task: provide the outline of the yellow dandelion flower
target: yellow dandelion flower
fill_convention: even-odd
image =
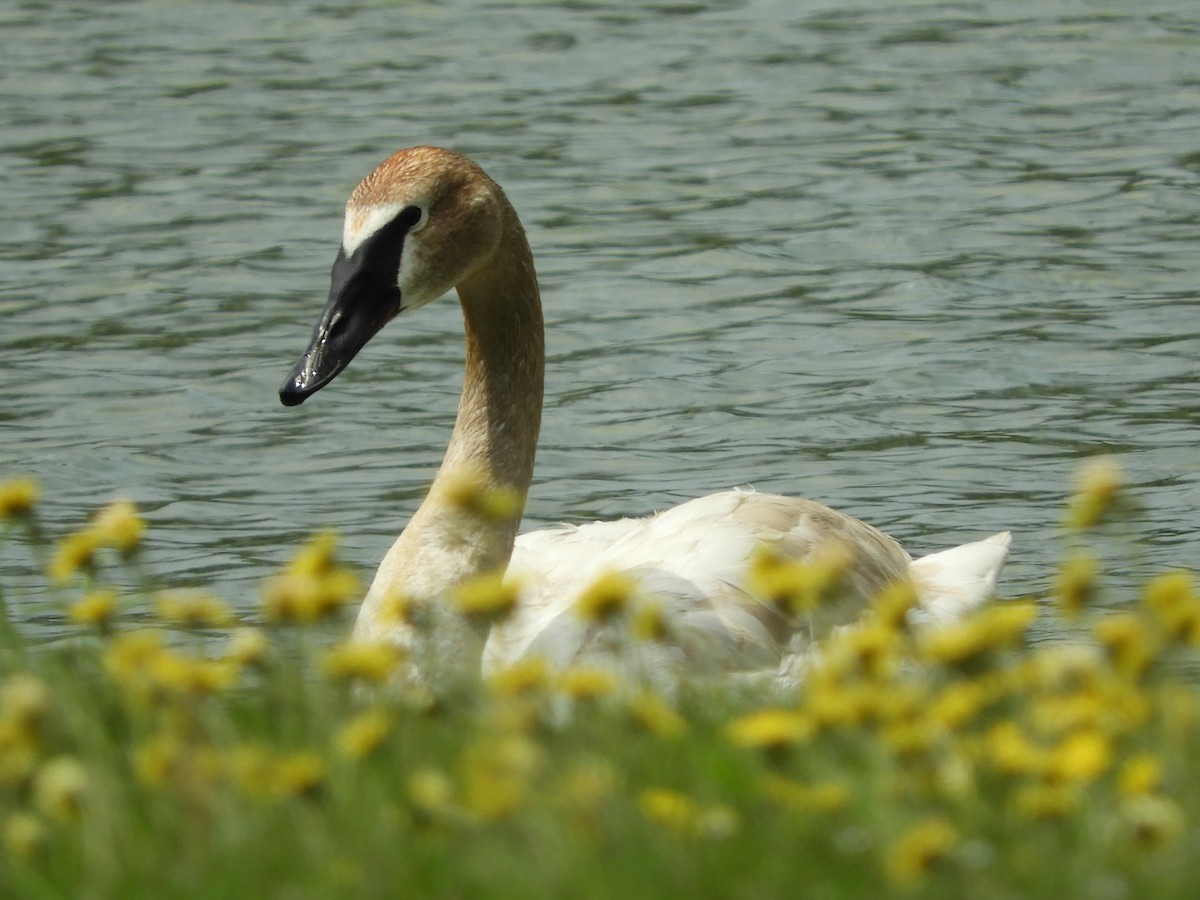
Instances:
[[[289,574],[307,578],[319,579],[329,574],[336,567],[336,552],[338,541],[336,533],[332,531],[323,531],[312,536],[297,552],[288,566],[287,570]]]
[[[727,726],[726,733],[732,743],[739,746],[774,751],[782,750],[810,740],[816,729],[813,720],[803,713],[791,710],[767,709],[750,713],[735,720]]]
[[[1080,800],[1080,789],[1078,783],[1063,782],[1051,784],[1038,783],[1019,785],[1010,798],[1012,807],[1017,814],[1025,818],[1040,821],[1064,818],[1074,812],[1078,807]]]
[[[650,821],[680,832],[690,831],[695,824],[699,811],[699,806],[692,798],[678,791],[662,788],[647,788],[639,794],[639,806],[644,816]]]
[[[64,821],[77,821],[82,814],[88,790],[88,779],[86,771],[76,758],[68,756],[59,756],[45,762],[38,770],[34,778],[33,791],[35,805],[48,816]]]
[[[1144,588],[1143,603],[1152,613],[1168,639],[1180,640],[1195,644],[1200,637],[1200,599],[1196,592],[1191,573],[1183,571],[1163,573],[1152,580]]]
[[[47,838],[46,829],[40,819],[28,812],[18,811],[12,813],[5,819],[3,827],[3,845],[8,854],[17,858],[28,859],[36,855],[45,846]]]
[[[1081,467],[1075,492],[1068,505],[1066,523],[1068,527],[1079,530],[1086,530],[1099,524],[1114,507],[1119,496],[1124,480],[1120,466],[1111,458],[1101,457],[1088,461]]]
[[[226,767],[236,787],[249,797],[264,797],[274,793],[276,784],[276,772],[275,763],[269,750],[259,744],[238,744],[227,752]]]
[[[663,738],[674,738],[686,733],[688,728],[687,721],[658,694],[648,691],[640,691],[628,700],[629,712],[635,723],[651,733]]]
[[[69,606],[67,615],[70,622],[77,625],[98,627],[103,630],[109,627],[116,616],[118,605],[118,596],[116,591],[111,589],[97,589],[88,592]]]
[[[1093,627],[1093,632],[1110,659],[1114,670],[1127,678],[1138,679],[1156,660],[1159,650],[1157,641],[1147,628],[1143,619],[1132,613],[1110,613],[1098,620]]]
[[[164,651],[163,638],[159,632],[150,630],[140,630],[120,634],[109,642],[104,654],[104,667],[111,677],[116,681],[127,686],[144,681],[149,670],[155,661]]]
[[[183,696],[205,696],[221,692],[236,683],[238,675],[238,666],[227,659],[202,659],[192,658],[164,650],[156,655],[151,661],[147,672],[150,683],[168,695]]]
[[[274,792],[284,796],[313,796],[324,786],[327,768],[324,759],[314,751],[296,751],[282,756],[275,761],[272,782]]]
[[[386,642],[349,641],[332,647],[325,652],[321,659],[321,667],[328,676],[335,679],[352,680],[358,679],[375,683],[382,683],[392,676],[402,657],[400,649],[394,645]]]
[[[984,753],[994,769],[1000,773],[1016,775],[1038,774],[1046,770],[1049,758],[1046,750],[1032,741],[1014,721],[1004,721],[992,726],[985,734],[983,740]]]
[[[763,790],[766,796],[781,806],[803,812],[813,812],[825,814],[836,812],[846,808],[851,795],[849,788],[843,784],[831,781],[808,784],[803,783],[769,772],[763,780]]]
[[[901,650],[903,645],[901,633],[880,621],[870,621],[857,627],[842,630],[827,641],[821,664],[822,669],[842,677],[859,676],[871,679],[885,678],[894,672],[899,664]]]
[[[919,883],[935,865],[946,859],[961,840],[958,831],[950,821],[943,817],[932,817],[916,823],[909,828],[887,848],[885,858],[885,870],[890,881],[898,886],[907,888]]]
[[[451,507],[463,513],[489,521],[503,521],[519,517],[524,507],[524,499],[521,492],[509,486],[491,484],[481,473],[466,471],[456,473],[444,484],[442,499]]]
[[[1156,795],[1140,795],[1125,800],[1121,807],[1122,818],[1135,843],[1146,849],[1157,849],[1174,843],[1181,837],[1186,827],[1186,819],[1182,810],[1175,801],[1167,797]]]
[[[406,624],[414,625],[414,613],[416,601],[408,595],[394,589],[389,589],[381,598],[378,608],[378,618],[384,625],[393,626]]]
[[[828,603],[842,592],[846,573],[854,560],[853,550],[843,542],[833,541],[818,548],[804,561],[790,559],[773,546],[764,544],[755,552],[747,576],[747,586],[753,595],[789,614],[805,615]]]
[[[0,720],[0,786],[18,784],[27,780],[36,767],[39,755],[39,746],[36,734],[24,728],[18,723],[5,718]]]
[[[235,616],[227,604],[205,592],[197,590],[173,590],[159,593],[156,598],[156,613],[159,619],[173,625],[189,628],[227,628],[235,622]]]
[[[40,488],[36,481],[30,478],[15,478],[0,482],[0,521],[27,517],[32,514],[40,495]]]
[[[95,555],[103,546],[103,538],[94,529],[88,528],[67,536],[56,545],[54,553],[47,567],[47,574],[55,583],[65,583],[81,571],[91,572],[95,567]]]
[[[887,585],[875,598],[872,607],[879,622],[886,628],[902,631],[906,626],[908,613],[917,606],[918,599],[915,586],[910,580],[900,580]]]
[[[421,768],[413,772],[409,777],[407,783],[407,793],[410,801],[416,809],[428,815],[437,816],[450,811],[453,807],[454,788],[452,782],[444,772],[431,768]]]
[[[1163,766],[1159,758],[1152,753],[1144,752],[1130,757],[1121,768],[1118,774],[1117,783],[1119,792],[1128,797],[1133,797],[1155,793],[1161,789],[1164,777]]]
[[[146,524],[133,502],[126,500],[116,500],[104,507],[94,516],[90,527],[97,535],[103,546],[111,547],[127,557],[136,552],[140,546],[143,535],[146,529]]]
[[[1099,568],[1095,558],[1087,554],[1077,553],[1066,558],[1062,563],[1055,578],[1054,591],[1060,612],[1068,618],[1077,618],[1085,608],[1091,605],[1096,593]]]
[[[663,606],[657,601],[647,600],[637,606],[631,624],[631,631],[636,639],[651,642],[665,641],[668,637],[670,632],[669,624]]]
[[[573,764],[557,781],[553,795],[557,801],[576,813],[587,813],[595,811],[602,804],[614,795],[618,780],[616,769],[611,762],[601,759],[587,759]]]
[[[1107,771],[1112,764],[1113,748],[1109,738],[1093,729],[1069,735],[1052,751],[1047,774],[1052,778],[1085,783],[1093,782]]]
[[[544,658],[535,656],[521,659],[515,663],[488,676],[487,681],[488,686],[496,695],[511,697],[534,695],[546,688],[550,680],[550,669]]]
[[[589,666],[575,666],[561,672],[557,680],[559,691],[576,700],[595,700],[612,694],[618,685],[618,678],[611,670]]]
[[[503,570],[473,577],[459,585],[455,591],[455,599],[458,610],[470,619],[486,623],[492,623],[506,619],[515,610],[520,598],[520,586],[514,579],[505,579]]]
[[[601,575],[589,584],[576,600],[575,611],[578,616],[586,621],[597,622],[607,621],[622,612],[629,604],[636,589],[636,583],[628,574],[613,570]]]
[[[178,736],[169,732],[160,732],[142,741],[135,749],[133,755],[134,770],[139,780],[144,784],[150,786],[161,786],[174,781],[186,751],[184,744]]]
[[[1031,601],[1009,601],[991,605],[978,611],[963,621],[940,626],[925,633],[919,643],[921,654],[925,659],[947,665],[964,666],[972,664],[985,654],[1017,643],[1023,638],[1036,616],[1037,608]]]
[[[482,821],[493,821],[513,813],[526,802],[532,780],[541,764],[541,753],[535,744],[523,736],[514,734],[488,740],[468,747],[462,757],[462,780],[464,800],[468,809]]]
[[[337,749],[342,755],[351,759],[361,759],[374,753],[382,744],[392,727],[391,719],[386,712],[376,709],[371,709],[356,715],[338,732],[336,739]]]
[[[947,732],[956,732],[978,717],[991,701],[992,691],[980,681],[964,681],[952,682],[933,698],[927,712],[929,721]]]
[[[239,627],[230,634],[223,657],[241,667],[251,667],[263,665],[270,651],[270,641],[264,632],[260,629],[252,627]]]
[[[335,552],[337,540],[333,532],[325,532],[315,536],[301,548],[284,572],[265,581],[262,601],[264,611],[270,621],[309,624],[334,614],[360,595],[359,580],[350,569],[336,564]]]
[[[46,683],[36,676],[25,673],[9,676],[0,686],[0,720],[12,726],[20,734],[31,738],[37,735],[52,706],[52,694]]]

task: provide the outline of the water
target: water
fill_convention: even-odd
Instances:
[[[1174,2],[1093,2],[861,3],[758,0],[631,5],[590,2],[194,4],[140,3],[13,3],[0,12],[0,186],[0,360],[0,472],[35,474],[45,485],[48,526],[63,532],[113,495],[132,496],[149,515],[154,566],[176,585],[207,584],[251,614],[259,580],[315,528],[336,525],[365,577],[422,495],[448,436],[461,374],[461,320],[451,299],[393,325],[331,386],[299,410],[280,407],[275,390],[301,350],[322,304],[348,189],[391,150],[414,143],[440,143],[471,154],[505,187],[524,218],[537,256],[547,310],[549,365],[544,432],[527,525],[641,513],[738,483],[819,498],[885,528],[918,554],[1008,528],[1016,534],[1006,593],[1040,590],[1061,552],[1060,504],[1080,459],[1105,451],[1122,462],[1141,501],[1113,581],[1122,586],[1164,567],[1193,565],[1200,521],[1200,319],[1195,294],[1200,278],[1200,81],[1195,64],[1200,15]],[[59,628],[62,610],[34,594],[17,547],[0,548],[0,571],[26,620]]]

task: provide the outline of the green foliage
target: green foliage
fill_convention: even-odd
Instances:
[[[926,897],[1192,896],[1189,864],[1200,848],[1200,695],[1181,665],[1200,641],[1200,602],[1189,574],[1167,572],[1136,598],[1095,607],[1095,566],[1068,562],[1056,584],[1056,602],[998,601],[962,623],[917,635],[905,628],[903,590],[880,598],[859,626],[827,639],[797,689],[686,683],[669,699],[600,669],[551,670],[535,660],[437,700],[394,685],[405,661],[396,648],[333,642],[359,589],[327,534],[314,539],[264,590],[258,623],[239,623],[230,608],[205,594],[158,593],[138,569],[144,525],[130,504],[113,504],[78,532],[47,547],[36,521],[36,486],[12,480],[0,486],[5,545],[42,559],[76,634],[40,646],[0,617],[0,896],[21,898],[230,897],[831,897],[908,895]],[[1105,478],[1082,482],[1070,523],[1078,543],[1105,518],[1120,489],[1106,469]],[[628,618],[632,639],[657,639],[607,581],[595,606],[611,621]],[[1065,616],[1075,638],[1030,644],[1033,619]],[[774,593],[813,578],[769,560]],[[122,595],[108,585],[130,566],[143,593]],[[134,623],[127,609],[155,609],[155,621]],[[772,596],[770,602],[802,606],[803,598]]]

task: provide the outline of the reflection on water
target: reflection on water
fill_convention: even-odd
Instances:
[[[416,142],[443,143],[474,155],[506,188],[525,219],[540,267],[549,333],[547,411],[529,525],[645,512],[736,483],[820,498],[886,528],[918,554],[1009,527],[1016,535],[1008,591],[1037,590],[1059,552],[1059,504],[1078,459],[1102,450],[1120,458],[1143,498],[1122,578],[1193,561],[1200,504],[1197,283],[1200,279],[1200,157],[1193,113],[1200,104],[1194,61],[1200,15],[1152,0],[1133,13],[1064,2],[842,4],[756,1],[652,5],[472,3],[344,6],[144,3],[25,5],[0,13],[3,56],[0,252],[7,286],[0,300],[0,471],[33,473],[45,482],[51,526],[66,529],[114,493],[131,495],[150,513],[156,566],[179,584],[209,581],[248,610],[259,578],[313,528],[335,524],[366,572],[420,498],[447,439],[461,374],[460,320],[451,300],[390,327],[332,387],[299,410],[279,407],[274,391],[303,345],[322,302],[346,191],[388,151]],[[0,570],[21,589],[18,553],[5,548]]]

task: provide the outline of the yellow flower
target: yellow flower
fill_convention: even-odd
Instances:
[[[395,645],[384,642],[350,641],[332,647],[323,654],[321,661],[322,668],[329,677],[337,679],[359,679],[375,683],[384,683],[392,674],[401,660],[401,652]]]
[[[1022,639],[1037,614],[1036,606],[1031,602],[1008,601],[987,606],[960,622],[944,625],[926,632],[920,642],[921,653],[928,660],[948,665],[961,666],[970,665],[989,652],[1017,643]]]
[[[850,790],[846,785],[831,781],[812,784],[806,784],[768,772],[763,783],[763,789],[767,796],[780,805],[802,812],[827,814],[844,809],[850,798]]]
[[[699,806],[692,798],[680,792],[663,788],[646,788],[639,796],[639,805],[646,818],[653,822],[681,832],[691,830],[698,816]]]
[[[109,627],[117,612],[118,598],[116,591],[109,589],[96,589],[85,594],[68,608],[68,618],[73,624],[96,627],[102,629]]]
[[[979,715],[991,700],[991,691],[983,684],[977,681],[956,681],[945,687],[932,701],[928,709],[929,720],[948,732],[957,732]]]
[[[575,666],[562,672],[558,678],[558,687],[566,695],[577,700],[593,700],[609,695],[616,689],[618,682],[616,675],[610,670],[597,667]]]
[[[440,770],[429,768],[422,768],[413,772],[408,778],[407,791],[409,799],[416,808],[427,815],[438,816],[450,811],[453,804],[453,786],[449,778]]]
[[[510,814],[523,805],[528,795],[530,784],[541,763],[541,754],[537,746],[525,737],[518,735],[507,735],[469,746],[464,753],[462,760],[462,780],[465,804],[482,821],[493,821]]]
[[[636,723],[653,734],[663,738],[674,738],[687,732],[687,721],[658,694],[648,691],[642,691],[631,697],[628,703],[630,714]]]
[[[235,622],[235,618],[229,607],[222,601],[202,591],[184,591],[176,590],[160,592],[156,598],[156,612],[159,619],[174,625],[190,628],[227,628]]]
[[[1197,595],[1190,571],[1167,572],[1153,579],[1145,586],[1144,603],[1151,610],[1163,631],[1169,639],[1180,640],[1194,644],[1200,641],[1200,599]]]
[[[227,643],[224,658],[234,663],[240,667],[248,667],[261,665],[265,661],[270,649],[270,642],[262,630],[252,627],[240,627],[231,633]]]
[[[24,518],[32,514],[40,494],[40,489],[36,481],[30,478],[17,478],[0,482],[0,520]]]
[[[815,732],[815,725],[811,718],[802,713],[790,710],[768,709],[747,714],[727,725],[727,734],[732,743],[739,746],[775,751],[786,749],[809,740]]]
[[[1157,642],[1147,629],[1144,620],[1132,613],[1110,613],[1098,620],[1093,627],[1094,634],[1107,653],[1115,670],[1123,676],[1135,679],[1141,676],[1155,660],[1158,652]]]
[[[34,800],[39,809],[46,814],[63,821],[76,821],[82,813],[88,789],[87,773],[77,759],[69,756],[59,756],[44,763],[36,773],[33,786]]]
[[[5,718],[0,720],[0,786],[18,784],[25,781],[33,771],[38,761],[39,748],[36,734],[24,728],[17,722]]]
[[[142,783],[151,786],[162,786],[174,780],[186,751],[182,741],[177,735],[167,732],[160,732],[146,739],[136,747],[133,754],[134,770]]]
[[[6,851],[14,857],[28,859],[37,854],[45,845],[47,836],[45,827],[37,817],[27,812],[18,811],[12,813],[5,819],[3,829],[3,845]]]
[[[1186,828],[1186,819],[1178,804],[1170,798],[1157,795],[1141,795],[1126,800],[1121,807],[1122,818],[1132,834],[1134,842],[1147,849],[1156,849],[1175,842],[1180,838]]]
[[[1111,741],[1101,733],[1093,730],[1078,732],[1067,737],[1054,749],[1049,766],[1049,775],[1057,779],[1087,783],[1094,781],[1106,772],[1111,765],[1113,752]]]
[[[1070,528],[1084,530],[1095,526],[1112,510],[1123,485],[1123,476],[1120,466],[1111,458],[1101,457],[1087,461],[1081,468],[1075,493],[1068,506],[1066,523]]]
[[[878,620],[886,629],[902,630],[906,627],[908,612],[917,606],[918,599],[914,584],[908,580],[901,580],[892,583],[883,588],[876,597],[872,607]]]
[[[910,887],[921,881],[935,865],[946,858],[959,842],[959,833],[952,823],[944,817],[932,817],[914,824],[888,847],[885,858],[886,874],[893,884],[902,887]]]
[[[1045,784],[1041,783],[1020,785],[1012,795],[1012,807],[1020,815],[1026,818],[1039,821],[1063,818],[1076,810],[1080,800],[1080,790],[1077,783],[1064,782],[1055,784]]]
[[[505,580],[503,570],[474,577],[460,584],[455,591],[455,598],[458,610],[469,618],[488,623],[493,623],[507,618],[515,609],[520,599],[520,586],[512,579]]]
[[[1139,753],[1129,758],[1118,773],[1117,784],[1120,793],[1129,797],[1133,797],[1155,793],[1162,787],[1163,777],[1163,767],[1159,758],[1150,753]]]
[[[548,685],[550,678],[550,671],[545,659],[535,656],[520,659],[512,665],[491,674],[487,680],[488,687],[495,693],[501,696],[512,697],[536,694]]]
[[[1039,774],[1046,770],[1049,760],[1047,751],[1030,740],[1015,722],[1005,721],[996,724],[984,735],[983,744],[985,754],[996,771],[1006,774],[1020,775],[1027,774]]]
[[[89,528],[69,535],[58,543],[53,556],[48,565],[47,573],[55,583],[64,583],[82,570],[90,571],[94,569],[96,553],[102,548],[103,542],[100,535],[93,529]]]
[[[263,609],[270,621],[309,624],[335,613],[360,595],[359,581],[350,569],[337,565],[335,557],[336,536],[329,531],[315,536],[301,548],[284,572],[266,580],[263,593]]]
[[[763,544],[754,555],[747,576],[747,586],[753,595],[789,614],[805,615],[828,603],[843,590],[845,575],[854,560],[854,554],[849,546],[839,541],[832,541],[818,548],[804,561],[789,559],[774,546]]]
[[[164,650],[156,655],[150,662],[148,673],[150,682],[156,687],[168,694],[180,696],[203,696],[217,693],[234,684],[237,680],[238,669],[235,663],[225,659],[215,659],[191,658]]]
[[[524,507],[524,500],[520,492],[509,486],[493,485],[479,472],[461,471],[448,478],[444,488],[443,499],[447,504],[461,512],[490,521],[503,521],[519,517]]]
[[[110,547],[127,556],[133,554],[139,547],[146,528],[145,522],[132,502],[127,500],[117,500],[102,508],[94,517],[90,527],[97,535],[104,546]]]
[[[311,796],[316,794],[323,785],[326,777],[326,764],[320,755],[313,751],[296,751],[280,757],[275,763],[273,780],[273,791],[284,796]]]
[[[670,630],[666,615],[661,604],[656,601],[648,600],[637,605],[631,624],[631,633],[639,640],[653,642],[667,640]]]
[[[8,677],[0,686],[0,721],[10,725],[21,735],[30,738],[36,737],[51,707],[52,697],[49,687],[40,679],[30,674],[20,673]]]
[[[1098,564],[1094,558],[1085,554],[1074,554],[1063,561],[1055,579],[1055,594],[1061,614],[1069,618],[1077,618],[1084,608],[1092,604],[1095,596],[1098,572]]]
[[[164,651],[162,635],[158,631],[140,630],[121,634],[109,642],[104,654],[104,667],[111,677],[119,683],[128,686],[144,682],[148,672],[153,663]]]
[[[636,586],[635,582],[628,574],[614,570],[604,573],[593,581],[581,594],[575,603],[575,611],[578,616],[586,621],[597,622],[607,621],[623,611],[632,599]]]
[[[375,752],[382,744],[391,728],[391,721],[389,716],[381,710],[373,709],[362,712],[349,721],[338,733],[336,740],[337,748],[342,755],[352,759],[361,759]]]

